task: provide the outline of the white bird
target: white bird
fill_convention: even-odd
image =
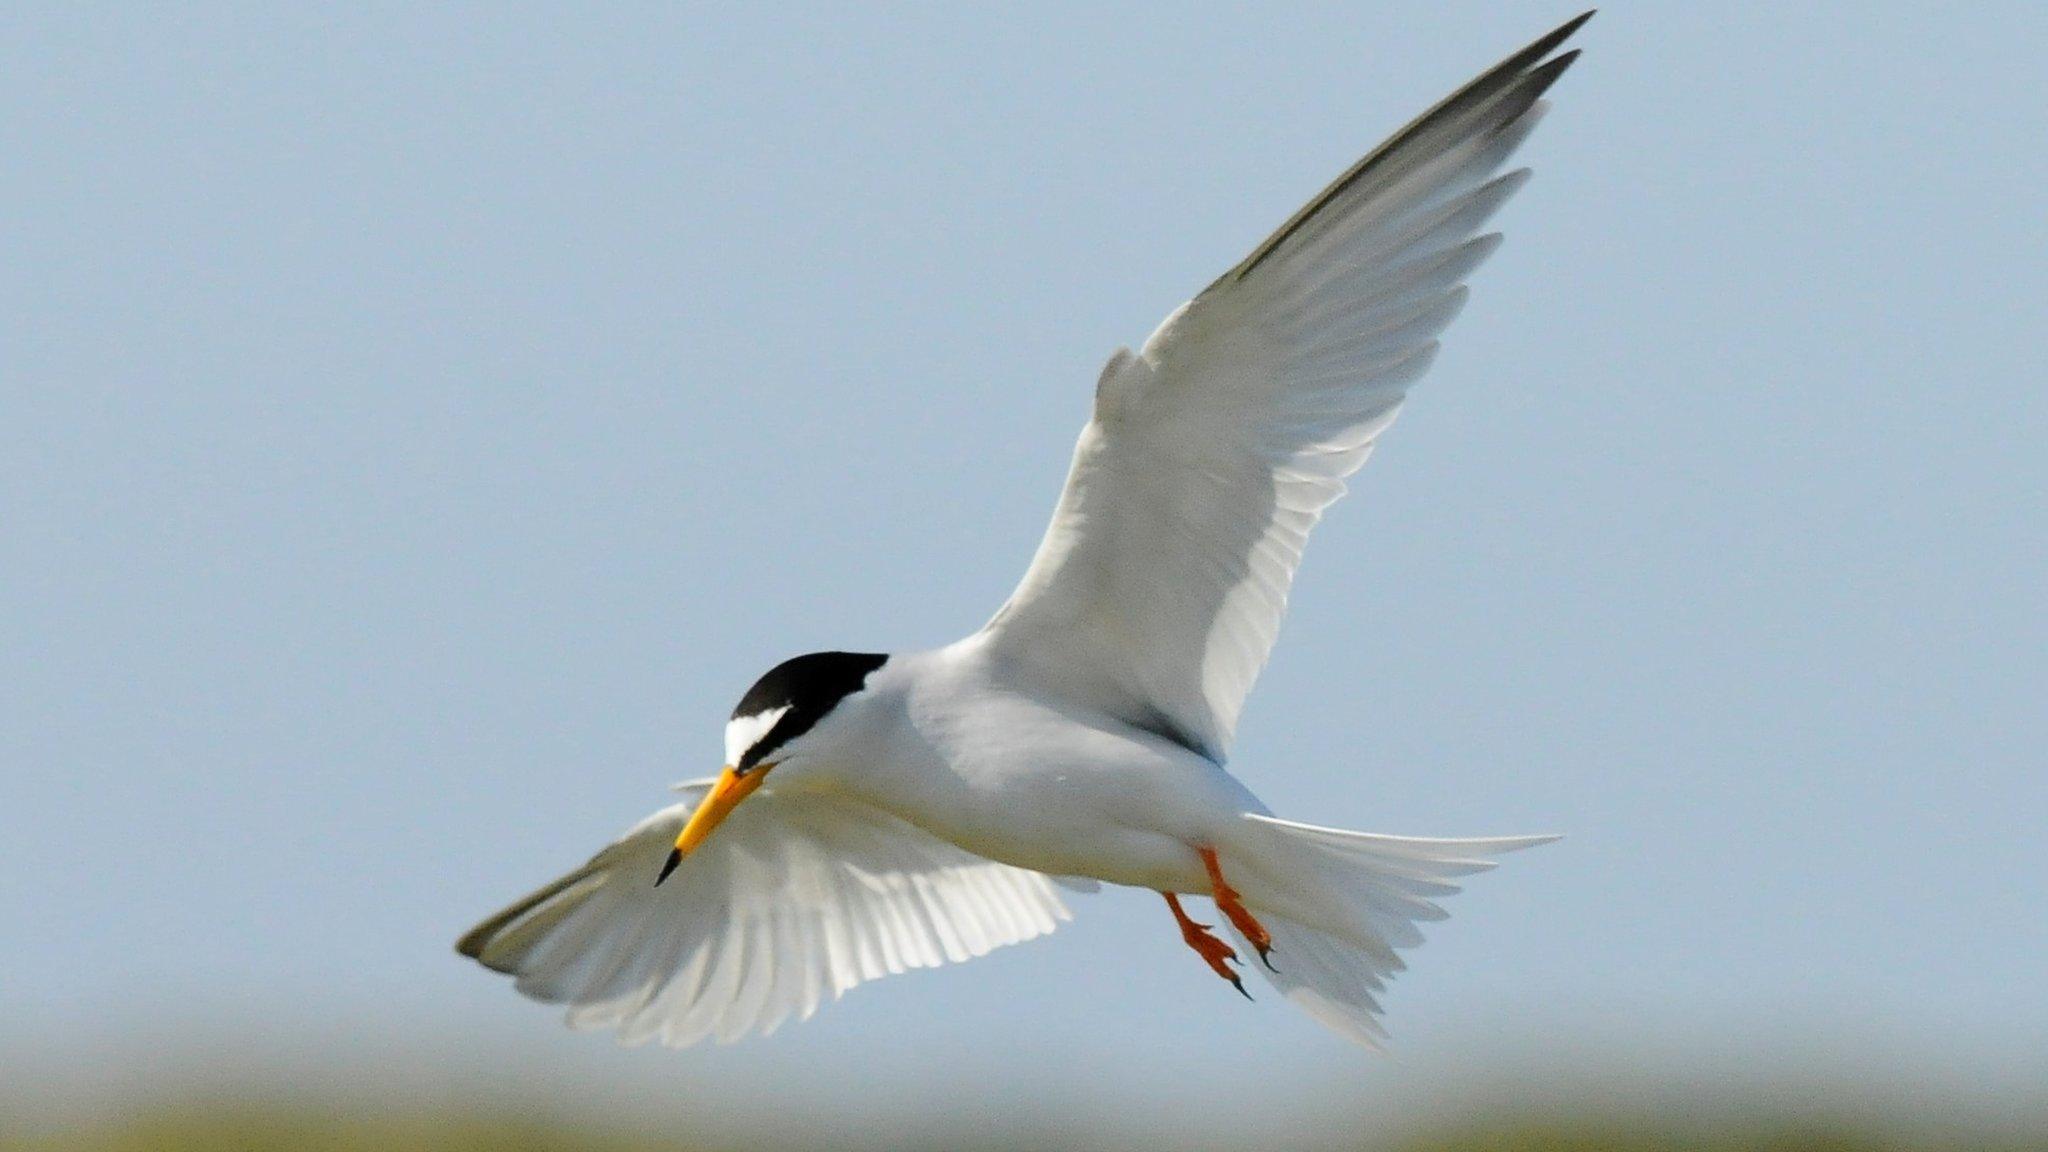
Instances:
[[[677,1046],[768,1031],[871,978],[972,957],[1048,933],[1069,916],[1058,891],[1118,883],[1162,892],[1186,944],[1242,993],[1241,953],[1286,997],[1341,1034],[1371,1046],[1382,1036],[1377,996],[1457,878],[1492,867],[1489,858],[1551,837],[1439,840],[1351,832],[1279,819],[1223,766],[1241,706],[1271,649],[1308,533],[1371,452],[1467,298],[1464,281],[1499,243],[1479,230],[1529,176],[1503,167],[1546,110],[1542,97],[1578,54],[1552,55],[1591,12],[1533,42],[1438,104],[1347,171],[1221,278],[1168,316],[1136,354],[1119,349],[1104,367],[1052,522],[1018,588],[982,630],[943,649],[886,656],[827,651],[785,661],[751,686],[725,726],[725,766],[719,777],[680,786],[685,801],[649,816],[587,863],[476,926],[457,947],[537,1000],[568,1005],[570,1023]],[[1234,946],[1185,914],[1182,894],[1211,896]]]

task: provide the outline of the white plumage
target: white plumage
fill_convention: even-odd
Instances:
[[[653,878],[690,813],[710,788],[709,780],[678,786],[687,799],[645,819],[579,869],[483,923],[458,945],[489,968],[515,975],[518,991],[540,1001],[572,1004],[568,1020],[578,1028],[615,1028],[628,1043],[658,1039],[671,1046],[773,1031],[788,1018],[807,1019],[822,1003],[869,979],[971,958],[1048,933],[1070,916],[1047,876],[977,857],[866,804],[826,795],[781,796],[741,807],[670,882],[656,889]]]
[[[1232,270],[1167,318],[1135,354],[1120,349],[1104,368],[1052,523],[1017,590],[982,631],[940,650],[887,657],[827,652],[786,662],[753,686],[728,726],[725,774],[684,788],[687,802],[654,814],[582,867],[477,926],[457,946],[537,999],[569,1005],[570,1022],[675,1045],[769,1031],[869,978],[971,957],[1048,933],[1069,915],[1054,887],[1113,882],[1175,893],[1213,895],[1237,953],[1182,918],[1183,937],[1217,973],[1237,984],[1233,962],[1257,952],[1274,987],[1341,1034],[1373,1044],[1379,993],[1457,878],[1492,866],[1487,858],[1547,839],[1423,840],[1343,831],[1279,820],[1223,766],[1243,702],[1272,648],[1308,534],[1389,426],[1467,298],[1466,280],[1500,243],[1480,230],[1529,176],[1502,168],[1544,114],[1540,97],[1577,54],[1550,55],[1587,17],[1577,18],[1480,76],[1360,161]]]

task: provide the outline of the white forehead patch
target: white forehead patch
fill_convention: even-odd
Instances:
[[[736,717],[728,722],[725,732],[725,761],[727,765],[737,766],[748,749],[764,737],[784,714],[790,711],[790,705],[783,705],[750,716]]]

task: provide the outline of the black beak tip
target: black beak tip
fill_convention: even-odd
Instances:
[[[655,883],[657,887],[671,875],[683,859],[683,854],[680,849],[672,849],[659,873]]]

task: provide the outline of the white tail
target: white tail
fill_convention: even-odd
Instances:
[[[1375,1049],[1387,1035],[1376,1018],[1385,981],[1406,966],[1396,952],[1423,942],[1417,923],[1444,919],[1448,915],[1433,899],[1460,891],[1453,879],[1494,868],[1491,857],[1559,839],[1550,835],[1480,839],[1429,839],[1389,836],[1320,827],[1251,814],[1243,861],[1226,855],[1224,867],[1273,938],[1272,971],[1253,963],[1276,989],[1329,1028]],[[1244,957],[1255,955],[1249,944],[1224,920]]]

